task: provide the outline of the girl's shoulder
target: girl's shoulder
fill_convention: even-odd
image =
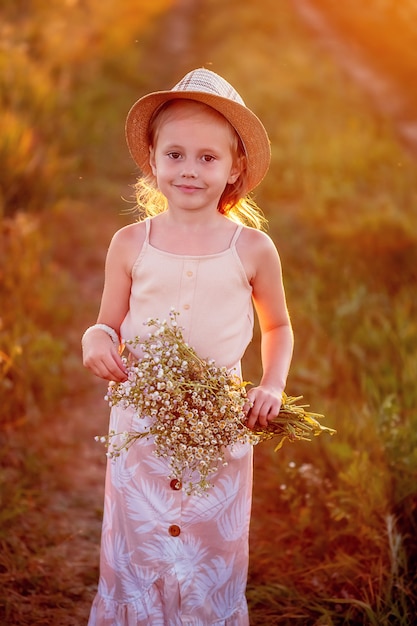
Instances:
[[[237,247],[251,248],[256,253],[272,251],[277,250],[274,243],[269,235],[263,231],[247,226],[243,226],[237,242]]]
[[[136,222],[125,226],[119,229],[113,236],[111,244],[113,246],[128,246],[133,245],[137,248],[138,244],[142,246],[146,238],[146,226],[144,222]]]
[[[252,285],[257,276],[271,266],[278,267],[280,263],[278,253],[274,243],[268,234],[262,231],[249,227],[244,226],[236,243],[236,249],[245,270],[248,280]]]
[[[146,226],[144,222],[136,222],[120,228],[113,236],[109,248],[109,258],[117,258],[128,270],[132,267],[138,256],[142,248],[146,238]]]

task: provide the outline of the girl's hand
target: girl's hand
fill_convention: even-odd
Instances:
[[[125,367],[118,352],[117,347],[112,340],[104,331],[97,329],[90,333],[84,338],[82,343],[83,355],[83,362],[84,366],[97,376],[106,380],[120,382],[127,380]]]
[[[260,385],[249,390],[247,394],[251,404],[247,414],[247,427],[253,429],[257,421],[261,427],[267,427],[269,420],[270,420],[278,416],[282,401],[282,394],[273,389]]]

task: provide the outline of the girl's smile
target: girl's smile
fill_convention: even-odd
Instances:
[[[174,186],[178,187],[177,188],[185,193],[193,193],[201,190],[202,188],[200,187],[182,184],[179,184]]]

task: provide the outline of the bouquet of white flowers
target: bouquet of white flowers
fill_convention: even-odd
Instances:
[[[178,313],[172,309],[169,320],[149,319],[147,325],[155,329],[144,340],[138,337],[128,342],[134,348],[141,346],[141,356],[135,361],[131,355],[123,357],[128,373],[128,380],[122,383],[110,382],[106,398],[111,406],[132,407],[138,416],[149,418],[149,428],[144,432],[132,432],[116,433],[110,430],[109,435],[95,438],[107,444],[109,458],[116,458],[138,439],[152,437],[155,445],[154,455],[169,459],[170,477],[181,481],[188,493],[202,493],[210,487],[209,475],[215,472],[221,463],[225,463],[224,451],[225,447],[249,442],[252,446],[266,439],[278,439],[276,450],[280,448],[285,440],[310,440],[311,435],[318,435],[323,432],[334,434],[334,430],[321,425],[318,419],[324,416],[305,411],[305,406],[294,404],[300,399],[284,395],[279,415],[270,422],[267,428],[250,430],[246,426],[246,411],[249,401],[246,391],[247,383],[223,367],[217,367],[214,361],[205,361],[198,356],[193,348],[186,344],[177,321]],[[199,476],[198,482],[183,481],[185,474]],[[117,443],[114,439],[118,434]]]

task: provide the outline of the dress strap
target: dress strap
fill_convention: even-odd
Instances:
[[[145,240],[146,243],[149,243],[150,232],[151,226],[150,219],[149,217],[145,219],[145,231],[146,235]]]
[[[230,248],[236,247],[235,246],[236,242],[240,235],[243,228],[243,225],[238,225],[235,231],[230,244]]]

